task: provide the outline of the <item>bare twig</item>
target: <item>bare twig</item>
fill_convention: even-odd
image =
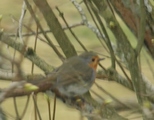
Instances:
[[[41,25],[33,10],[31,6],[27,0],[25,0],[25,2],[30,13],[33,17],[38,27],[41,31],[48,42],[49,44],[53,49],[58,56],[63,62],[64,60],[64,58],[60,52],[59,52],[50,39],[46,34],[47,33],[44,33],[43,27]]]
[[[18,120],[20,120],[19,112],[18,109],[16,99],[17,98],[13,97],[13,101],[15,110],[16,118]]]
[[[87,19],[86,15],[83,10],[79,3],[75,0],[70,0],[78,11],[79,11],[80,14],[83,22],[84,24],[85,25],[95,33],[97,37],[98,36],[100,38],[102,38],[102,36],[99,30],[91,24],[90,23]],[[105,38],[104,34],[103,33],[103,38]]]
[[[35,41],[34,48],[34,52],[36,52],[37,41],[38,35],[38,28],[37,26],[36,31]],[[34,66],[34,62],[32,62],[32,66],[31,73],[33,76]]]
[[[65,23],[69,30],[76,40],[80,45],[83,49],[83,50],[87,51],[87,49],[85,47],[75,34],[69,26],[67,22],[64,17],[63,13],[60,11],[58,7],[55,8],[58,10],[58,11],[61,17]]]
[[[13,82],[8,88],[4,89],[2,93],[0,95],[0,103],[4,101],[3,100],[9,95],[7,94],[11,94],[13,91],[15,89],[20,86],[22,86],[27,82],[24,81],[20,81],[22,82]]]
[[[66,30],[70,28],[73,28],[85,25],[82,23],[84,22],[78,22],[80,23],[76,23],[72,25],[69,25],[69,27],[65,26],[61,28],[64,30]],[[32,33],[24,33],[23,32],[22,37],[33,36],[31,35],[36,35],[36,31],[35,33],[34,31],[29,29],[31,32]],[[11,33],[7,35],[11,37],[16,37],[16,35]],[[44,30],[44,33],[48,34],[46,33],[51,33],[51,30]],[[28,29],[28,26],[27,27],[24,23],[23,25],[24,27]],[[40,31],[38,31],[37,34],[42,34],[42,32]],[[45,42],[47,41],[45,41],[41,38],[39,37],[40,40],[43,40],[43,42],[47,43]],[[15,18],[15,20],[16,20],[16,19]]]
[[[27,101],[26,102],[25,107],[20,117],[22,119],[26,113],[26,109],[27,110],[30,98],[29,94],[27,97]]]
[[[75,55],[77,55],[77,53],[73,45],[70,41],[68,37],[65,33],[56,17],[54,13],[50,7],[47,1],[45,0],[41,1],[43,0],[33,0],[36,5],[42,13],[48,25],[48,26],[52,32],[56,40],[60,46],[63,52],[67,58],[71,57]],[[29,10],[31,9],[30,6],[31,5],[28,5]],[[33,16],[35,16],[34,13]],[[40,27],[39,25],[38,27]],[[61,57],[60,59],[62,59]]]
[[[53,112],[53,116],[52,120],[55,120],[56,110],[56,103],[57,105],[56,100],[57,102],[56,93],[54,96],[54,101]]]
[[[11,62],[11,63],[16,65],[17,69],[16,75],[15,76],[13,80],[18,81],[19,81],[23,78],[22,73],[23,73],[21,68],[21,64],[20,64],[22,60],[16,61],[14,59],[12,60],[13,59],[9,56],[4,54],[5,53],[0,52],[0,56],[3,57]]]
[[[95,85],[103,92],[109,96],[118,103],[129,109],[133,109],[131,107],[126,104],[125,104],[121,102],[116,98],[108,92],[105,90],[99,85],[95,82]]]
[[[36,35],[36,32],[33,30],[27,25],[23,23],[23,27],[25,27],[29,33],[24,33],[23,32],[22,37],[26,37],[34,35]],[[47,41],[45,40],[40,36],[38,36],[38,39],[43,42],[49,45]],[[8,32],[8,36],[11,37],[18,37],[18,34],[14,34],[10,33],[10,35]],[[12,19],[18,23],[19,23],[17,19],[13,16],[11,16]],[[48,33],[52,31],[46,30],[45,33]],[[41,30],[39,33],[38,31],[38,34],[42,34]]]
[[[51,102],[48,95],[47,97],[47,101],[48,107],[49,119],[50,120],[51,120],[51,107],[50,104],[51,106]]]
[[[111,43],[111,39],[110,41],[109,36],[102,21],[101,20],[98,14],[98,12],[96,12],[96,10],[91,2],[88,2],[85,0],[84,1],[86,6],[94,22],[97,27],[97,28],[99,31],[102,37],[104,36],[101,32],[101,31],[91,11],[91,10],[92,9],[94,13],[95,17],[96,15],[97,20],[99,23],[101,27],[103,32],[104,32],[105,35],[104,40],[106,44],[107,45],[110,52],[111,56],[112,67],[115,68],[116,66],[115,61],[115,57],[113,49]],[[88,5],[88,3],[90,4]],[[90,6],[89,8],[89,5],[90,5]],[[90,7],[91,7],[91,9],[90,9]]]
[[[0,79],[5,80],[9,80],[10,82],[10,78],[11,80],[14,76],[15,78],[16,73],[12,73],[9,69],[9,71],[1,69],[0,70]]]
[[[32,61],[46,73],[51,72],[53,69],[53,67],[52,67],[39,57],[34,53],[32,49],[28,49],[26,52],[26,54],[24,54],[25,57],[31,61]],[[7,36],[8,35],[3,34],[1,38],[1,41],[8,45],[12,47],[21,53],[22,53],[23,44],[20,43],[14,40]]]
[[[25,17],[26,11],[26,5],[24,0],[23,2],[21,15],[19,21],[19,30],[18,28],[19,37],[22,43],[24,43],[22,37],[22,28],[23,24],[22,26],[24,15]]]
[[[136,53],[137,51],[136,55],[138,56],[141,50],[144,43],[145,32],[146,24],[146,8],[144,2],[144,0],[140,0],[140,21],[138,31],[139,29],[138,36],[138,43],[136,47]]]
[[[38,108],[37,102],[36,98],[37,100],[37,96],[34,94],[32,94],[34,105],[34,109],[35,109],[37,114],[36,114],[35,120],[37,120],[37,116],[38,114],[39,120],[42,120],[40,112]]]

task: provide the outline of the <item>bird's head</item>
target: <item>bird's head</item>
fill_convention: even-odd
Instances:
[[[99,58],[99,57],[96,53],[92,52],[86,52],[78,56],[85,60],[86,63],[95,70],[97,69],[97,66],[101,60],[104,60],[104,58]]]

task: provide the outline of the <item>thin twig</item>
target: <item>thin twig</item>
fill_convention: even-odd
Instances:
[[[36,29],[36,33],[34,46],[34,52],[36,52],[37,41],[38,35],[38,26]],[[33,76],[34,68],[34,62],[32,62],[32,66],[31,73]]]
[[[83,49],[83,50],[88,51],[82,43],[75,34],[69,26],[67,22],[64,17],[64,14],[60,11],[58,7],[55,8],[58,10],[58,11],[61,17],[65,23],[67,27],[76,40]]]
[[[98,36],[100,38],[102,38],[102,36],[98,29],[91,24],[90,23],[87,19],[86,15],[83,10],[79,3],[75,0],[70,0],[78,11],[79,11],[81,17],[84,24],[85,25],[95,33],[97,37]],[[105,37],[103,34],[103,39]]]
[[[1,52],[0,51],[0,56],[3,57],[11,62],[11,63],[16,65],[17,69],[16,68],[17,71],[15,76],[13,80],[12,78],[12,80],[18,81],[22,79],[23,78],[22,73],[23,73],[21,67],[21,61],[23,60],[19,59],[18,61],[13,60],[15,59],[11,60],[13,59],[9,56]]]
[[[16,120],[21,120],[20,116],[19,115],[18,109],[16,101],[16,97],[13,97],[14,109],[15,107]]]
[[[24,0],[23,2],[21,14],[19,21],[19,27],[18,31],[20,40],[23,44],[24,42],[22,38],[22,28],[23,24],[22,26],[24,15],[25,17],[26,11],[26,5]]]
[[[93,4],[91,2],[87,2],[90,4],[91,8],[93,11],[95,15],[101,26],[101,27],[105,34],[106,38],[106,43],[109,49],[111,54],[112,66],[114,69],[115,67],[115,60],[117,62],[121,69],[124,74],[129,82],[132,84],[131,80],[130,79],[123,68],[120,62],[117,60],[115,54],[114,56],[114,52],[110,41],[109,36],[102,22],[101,21],[101,20],[97,12],[94,8]],[[86,0],[85,1],[86,3],[85,3],[89,11],[89,12],[91,15],[96,25],[100,32],[101,32],[98,25],[97,24],[97,23],[94,18],[90,10],[89,5],[88,7]]]
[[[149,67],[151,74],[152,72],[153,80],[154,78],[154,70],[148,58],[146,56],[146,61]]]
[[[53,49],[58,56],[62,62],[66,59],[63,57],[63,56],[54,45],[50,39],[46,34],[43,29],[43,28],[40,23],[33,10],[31,6],[27,0],[25,0],[25,2],[29,11],[31,15],[31,17],[32,15],[38,27],[41,31],[48,42],[49,44]]]
[[[37,110],[35,105],[37,97],[33,94],[32,93],[33,98],[33,102],[35,102],[34,105],[34,119],[37,120]]]
[[[35,116],[37,116],[38,114],[39,120],[42,120],[40,112],[38,108],[37,102],[36,98],[37,98],[35,94],[32,94],[33,98],[34,105],[37,115]],[[37,118],[38,117],[36,117],[36,118]]]
[[[53,113],[53,119],[51,120],[55,120],[56,108],[56,93],[54,96],[54,100]]]
[[[61,28],[64,30],[67,30],[69,28],[73,28],[81,26],[85,25],[84,24],[83,22],[78,22],[80,23],[76,23],[72,25],[69,25],[69,27],[65,26]],[[35,33],[32,29],[28,28],[28,26],[24,24],[22,25],[30,31],[32,32],[30,33],[24,33],[23,32],[22,37],[33,36],[31,35],[36,35],[36,31]],[[16,37],[17,35],[10,33],[9,35],[9,33],[7,34],[11,37]],[[51,30],[44,30],[44,33],[48,34],[46,33],[51,33]],[[39,39],[46,43],[48,43],[40,37],[39,38]],[[38,34],[42,34],[42,31],[38,31],[37,35]],[[15,18],[14,20],[16,20],[18,22]]]
[[[48,26],[52,32],[54,36],[56,41],[57,41],[60,46],[62,51],[66,57],[67,58],[71,57],[75,55],[77,55],[77,53],[74,46],[71,42],[70,40],[62,28],[60,23],[57,19],[56,15],[55,14],[51,8],[48,2],[46,1],[48,0],[33,0],[36,6],[37,6],[44,17],[45,20]]]
[[[95,33],[99,41],[106,51],[108,52],[107,48],[106,47],[101,40],[102,38],[105,39],[105,35],[101,33],[99,29],[96,27],[95,27],[91,24],[90,23],[87,18],[86,15],[83,10],[81,6],[80,7],[80,3],[79,3],[75,0],[71,0],[71,1],[75,7],[78,11],[82,19],[84,25],[85,25],[91,30]]]
[[[145,30],[146,26],[146,6],[145,8],[144,0],[140,0],[140,18],[139,27],[138,31],[139,29],[138,36],[138,42],[136,48],[136,53],[137,51],[136,56],[138,56],[139,55],[141,50],[144,43]]]
[[[36,32],[32,30],[29,26],[23,23],[23,28],[24,26],[27,30],[28,31],[32,33],[24,33],[23,32],[22,37],[28,37],[29,36],[36,35]],[[48,42],[47,42],[40,36],[38,36],[38,39],[43,42],[49,45]],[[18,36],[17,32],[16,34],[9,34],[8,32],[8,36],[13,37],[18,37]],[[11,18],[18,23],[20,22],[15,18],[15,17],[11,15]],[[47,30],[44,32],[48,33],[52,31]],[[38,34],[42,34],[41,30],[39,33],[38,31]]]
[[[133,84],[131,80],[125,71],[122,65],[116,57],[115,59],[116,61],[122,71],[127,79],[130,83],[133,87]]]
[[[12,93],[14,89],[20,86],[22,86],[27,82],[24,81],[20,81],[22,82],[15,82],[11,83],[11,85],[5,89],[4,89],[2,93],[1,91],[0,98],[0,103],[4,101],[7,95],[11,93],[11,91]]]
[[[48,110],[49,116],[49,120],[51,120],[51,109],[50,102],[51,104],[49,97],[47,98]]]
[[[26,102],[25,107],[20,117],[22,119],[26,113],[28,106],[30,98],[29,94],[27,97],[27,101]]]
[[[101,31],[91,11],[92,8],[94,14],[97,19],[97,20],[99,23],[101,27],[103,32],[104,32],[105,35],[104,40],[106,44],[107,45],[109,50],[111,54],[111,58],[112,66],[114,69],[116,66],[115,61],[115,57],[113,49],[111,43],[111,41],[108,34],[102,21],[101,20],[101,19],[98,14],[98,13],[94,7],[94,6],[91,2],[87,2],[87,0],[84,0],[86,6],[92,18],[100,33],[102,37],[104,36],[101,32]],[[88,5],[89,3],[90,7]],[[91,10],[90,8],[91,6]]]
[[[105,90],[99,85],[95,82],[95,85],[102,91],[108,95],[114,100],[118,103],[124,106],[129,109],[133,109],[131,107],[121,102],[116,98],[108,92]]]
[[[94,90],[90,89],[91,92],[102,100],[105,100],[103,97],[96,92]]]

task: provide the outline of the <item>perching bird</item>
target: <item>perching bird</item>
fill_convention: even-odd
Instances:
[[[101,59],[98,56],[98,55],[93,52],[86,52],[82,54],[81,55],[72,57],[70,58],[65,62],[58,68],[57,69],[51,76],[54,75],[56,78],[56,80],[54,84],[55,88],[58,90],[60,94],[69,97],[73,97],[82,95],[88,91],[90,89],[94,82],[96,75],[96,69],[99,62],[99,61],[104,59],[105,58]]]

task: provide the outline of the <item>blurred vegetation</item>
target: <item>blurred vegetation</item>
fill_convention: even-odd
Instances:
[[[154,34],[153,25],[154,25],[153,2],[149,0],[128,1],[120,0],[117,1],[113,0],[85,0],[81,1],[75,0],[52,0],[48,1],[44,0],[22,1],[16,0],[12,1],[7,0],[3,1],[0,1],[1,5],[0,9],[2,16],[0,20],[0,46],[0,78],[1,90],[0,97],[1,107],[0,116],[2,120],[6,119],[50,119],[71,119],[108,120],[118,120],[133,119],[138,120],[142,119],[147,120],[154,120],[153,109],[153,104],[154,100],[153,95],[153,82],[154,72],[153,68],[154,46],[154,42],[153,38]],[[83,52],[84,51],[95,51],[99,56],[107,58],[105,59],[98,68],[96,82],[90,90],[90,93],[88,93],[79,98],[79,100],[66,99],[64,104],[62,96],[56,99],[54,93],[48,93],[52,96],[48,98],[45,91],[48,91],[52,85],[51,80],[53,80],[46,77],[50,73],[68,58],[75,55]],[[32,83],[35,85],[29,84],[26,83]]]

